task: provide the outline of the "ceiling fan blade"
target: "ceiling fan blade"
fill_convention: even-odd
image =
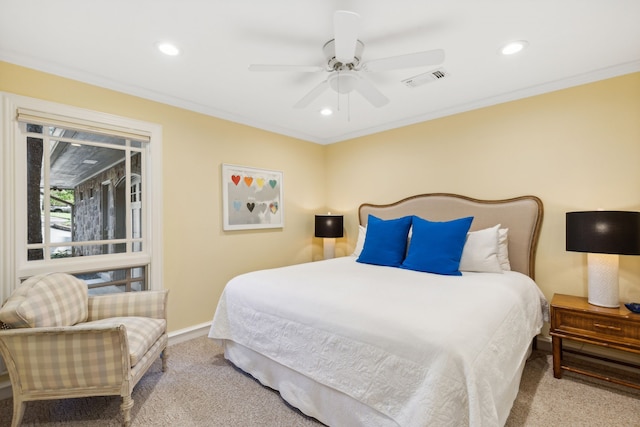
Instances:
[[[356,46],[358,38],[360,17],[357,13],[348,11],[339,10],[334,13],[334,28],[335,50],[335,56],[338,61],[344,64],[353,62],[356,50]]]
[[[422,66],[427,66],[440,64],[444,61],[445,55],[444,50],[440,49],[420,52],[375,60],[369,61],[362,65],[361,69],[368,72],[373,72],[384,71],[407,68]]]
[[[363,78],[360,78],[359,82],[355,89],[359,93],[373,105],[374,107],[379,108],[389,103],[389,99],[383,94],[369,81]]]
[[[317,98],[329,87],[328,80],[324,80],[315,87],[295,104],[294,103],[294,108],[301,109],[306,107],[313,101]]]
[[[319,72],[325,70],[320,66],[307,65],[309,66],[302,65],[298,65],[258,64],[250,64],[249,67],[249,71],[266,72],[278,72],[282,71],[291,72]]]

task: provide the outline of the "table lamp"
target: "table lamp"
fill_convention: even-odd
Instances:
[[[566,213],[566,251],[587,252],[588,274],[588,303],[604,307],[620,307],[618,277],[619,255],[640,255],[640,212],[624,211],[583,211]]]
[[[323,243],[324,259],[335,258],[335,239],[338,238],[343,237],[343,215],[331,215],[330,213],[326,215],[315,215],[315,237],[319,237],[324,239]]]

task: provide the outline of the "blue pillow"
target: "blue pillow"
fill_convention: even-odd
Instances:
[[[433,222],[414,216],[412,235],[407,256],[400,267],[407,269],[445,275],[460,275],[459,266],[468,231],[473,220],[472,216],[444,222]]]
[[[409,229],[412,223],[412,217],[408,216],[396,219],[388,220],[383,220],[369,214],[365,240],[363,248],[357,262],[386,266],[390,266],[397,267],[401,265],[406,253],[407,238]]]

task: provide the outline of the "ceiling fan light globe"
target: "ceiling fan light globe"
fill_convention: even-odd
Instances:
[[[341,94],[345,94],[349,93],[353,91],[357,88],[359,82],[359,78],[355,72],[349,71],[333,74],[329,79],[329,86],[335,91]]]

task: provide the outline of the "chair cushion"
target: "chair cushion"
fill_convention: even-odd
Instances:
[[[106,325],[121,324],[125,325],[129,347],[131,367],[135,366],[142,358],[156,341],[166,332],[166,319],[159,319],[143,317],[114,317],[83,323],[82,325],[86,326],[95,325]]]
[[[41,327],[57,327],[70,326],[86,321],[88,313],[88,297],[87,286],[85,282],[71,275],[63,273],[50,273],[31,277],[19,285],[0,310],[0,321],[12,328]]]

